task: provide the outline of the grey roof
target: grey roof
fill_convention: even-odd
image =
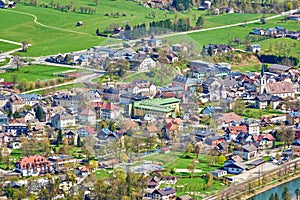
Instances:
[[[176,190],[172,188],[167,188],[163,190],[156,190],[152,193],[158,193],[162,195],[163,196],[165,196],[171,194],[176,193]]]
[[[300,117],[300,112],[288,112],[288,113],[292,118],[299,117]]]
[[[251,142],[250,144],[247,144],[241,147],[246,151],[250,152],[254,151],[257,151],[257,147],[255,147],[255,144],[254,146]]]
[[[41,98],[41,95],[37,94],[19,94],[19,95],[22,99],[31,100],[37,100]]]
[[[268,68],[270,72],[270,69],[273,70],[287,71],[288,70],[292,68],[292,67],[284,65],[276,64],[271,65],[269,68]]]
[[[199,83],[199,80],[194,78],[190,78],[185,76],[181,76],[180,75],[176,76],[173,80],[173,82],[176,82],[186,84],[195,84]]]
[[[214,67],[214,63],[207,62],[202,60],[194,60],[190,62],[191,66],[194,67],[203,67],[207,68]]]

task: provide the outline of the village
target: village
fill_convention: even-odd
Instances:
[[[57,190],[54,195],[59,198],[78,194],[82,190],[86,199],[93,199],[97,192],[90,184],[94,176],[102,178],[112,176],[122,168],[143,176],[145,181],[137,195],[143,199],[193,199],[213,194],[219,188],[224,188],[232,183],[242,183],[263,172],[276,169],[281,165],[300,156],[299,104],[299,78],[300,72],[297,68],[280,64],[262,64],[257,72],[241,72],[231,69],[231,64],[223,62],[216,63],[199,60],[190,60],[182,70],[175,66],[176,72],[167,85],[137,78],[130,82],[118,82],[127,71],[146,73],[150,78],[153,69],[162,69],[166,65],[179,63],[183,55],[190,51],[190,46],[182,43],[173,45],[162,54],[156,50],[163,44],[163,40],[153,37],[139,41],[137,51],[130,47],[116,48],[94,47],[86,51],[49,57],[45,62],[69,66],[79,66],[101,70],[106,74],[101,76],[99,82],[88,84],[83,88],[53,91],[43,94],[26,94],[15,92],[11,83],[2,80],[1,113],[1,158],[0,163],[3,188],[3,195],[20,195],[15,189],[26,187],[30,195],[41,195],[38,190],[49,187],[52,181],[58,180]],[[208,45],[203,52],[208,57],[211,51],[216,55],[230,52],[235,50],[225,45],[216,48],[212,45]],[[191,187],[185,184],[189,179],[200,181]],[[73,70],[58,76],[73,76]]]

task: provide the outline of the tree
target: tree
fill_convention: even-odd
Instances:
[[[94,148],[95,142],[95,138],[93,136],[89,135],[90,136],[87,136],[83,142],[83,149],[88,159],[95,157],[95,152]]]
[[[186,151],[186,157],[189,157],[189,154],[193,152],[194,149],[192,144],[190,143],[188,146],[188,147]]]
[[[275,200],[275,198],[274,193],[272,193],[269,198],[269,200]]]
[[[12,63],[17,69],[18,71],[19,69],[22,65],[22,63],[20,54],[15,54],[12,59]]]
[[[279,198],[278,193],[275,193],[275,198],[274,196],[275,200],[279,200]]]
[[[195,160],[192,160],[191,164],[188,165],[187,168],[191,174],[191,179],[193,176],[196,165]]]
[[[22,41],[22,50],[23,52],[27,52],[27,50],[29,46],[28,42],[26,41]]]
[[[202,27],[205,27],[206,23],[206,19],[205,15],[200,15],[202,16],[199,16],[196,22],[196,26],[204,28]]]
[[[286,5],[286,10],[292,10],[293,9],[293,5],[292,2],[287,2]]]
[[[77,147],[82,147],[82,142],[80,136],[78,134],[77,139]]]
[[[59,129],[57,138],[56,143],[57,146],[61,144],[62,142],[63,137],[62,132],[62,131],[63,130]]]
[[[196,153],[198,159],[199,155],[203,149],[203,146],[201,142],[199,142],[195,144],[194,149],[195,154]]]
[[[225,163],[226,159],[226,158],[222,153],[218,158],[218,160],[219,164],[223,165]]]
[[[116,126],[115,122],[111,121],[109,123],[109,130],[114,131],[112,132],[116,131]]]
[[[35,114],[38,119],[40,122],[44,121],[44,113],[42,108],[39,104],[35,110]]]
[[[287,187],[284,187],[284,190],[281,196],[282,198],[282,200],[291,200],[291,197],[289,191]]]

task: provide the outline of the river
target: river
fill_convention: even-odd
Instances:
[[[281,195],[284,189],[284,187],[288,187],[290,193],[292,198],[292,200],[296,200],[295,190],[298,188],[300,189],[300,178],[296,179],[278,186],[266,191],[259,194],[253,197],[254,199],[255,200],[269,200],[270,195],[277,192],[278,193],[279,199],[281,199]]]

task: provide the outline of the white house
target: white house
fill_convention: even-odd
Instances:
[[[52,168],[49,161],[44,157],[37,154],[36,155],[22,158],[15,164],[15,170],[21,173],[23,177],[24,176],[37,176],[43,173],[47,173],[52,171]]]
[[[78,116],[81,123],[86,124],[96,124],[96,113],[93,111],[88,107],[87,107],[78,115],[80,116]]]
[[[56,128],[65,128],[73,126],[76,126],[75,118],[74,115],[72,115],[68,113],[64,113],[60,114],[57,114],[51,118],[51,122],[52,126],[54,126]]]

